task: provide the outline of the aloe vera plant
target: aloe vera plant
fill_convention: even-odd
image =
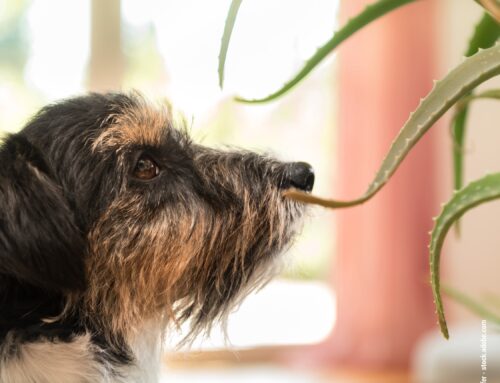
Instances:
[[[476,181],[472,182],[462,189],[454,194],[452,198],[444,205],[442,210],[435,222],[434,228],[431,233],[430,252],[431,280],[440,328],[445,338],[449,337],[448,329],[445,318],[443,305],[441,297],[439,272],[440,268],[440,255],[444,240],[451,225],[467,211],[483,203],[500,198],[500,173],[495,173],[484,177]]]
[[[220,89],[223,87],[225,66],[226,58],[232,33],[238,12],[239,8],[241,4],[242,0],[232,0],[229,11],[227,17],[222,39],[221,40],[221,45],[219,55],[219,64],[218,68],[219,82]]]
[[[477,86],[487,80],[500,74],[500,44],[481,51],[475,55],[466,59],[441,80],[435,83],[434,87],[431,91],[420,103],[417,109],[411,113],[410,117],[401,130],[391,147],[375,177],[364,194],[356,199],[348,201],[340,201],[323,199],[296,191],[289,191],[285,194],[291,198],[332,208],[346,207],[358,205],[372,198],[385,184],[412,148],[419,140],[434,124],[437,120],[459,100]]]
[[[236,101],[251,103],[259,103],[271,101],[281,96],[290,90],[302,80],[329,54],[344,41],[361,29],[373,21],[401,6],[417,0],[380,0],[368,6],[360,13],[351,19],[340,29],[321,47],[316,52],[305,64],[299,72],[281,88],[270,95],[266,97],[258,99],[247,99],[240,97],[236,97]],[[219,83],[221,87],[223,83],[226,54],[239,7],[242,0],[233,0],[227,17],[219,57]]]
[[[416,110],[410,116],[391,146],[376,175],[364,194],[353,200],[341,201],[321,198],[294,190],[285,192],[284,195],[289,198],[330,208],[343,208],[361,204],[369,200],[384,186],[413,147],[444,113],[456,104],[456,113],[452,121],[452,128],[454,143],[453,157],[455,193],[435,220],[435,225],[431,233],[430,250],[431,283],[440,327],[443,335],[449,337],[441,295],[440,274],[440,254],[447,233],[452,225],[467,211],[480,204],[496,199],[500,199],[500,173],[488,175],[463,187],[463,145],[469,104],[473,101],[484,98],[500,99],[500,90],[494,89],[477,93],[472,93],[478,85],[500,74],[500,44],[494,45],[500,37],[500,6],[496,0],[475,0],[487,11],[477,25],[466,52],[466,59],[441,80],[436,82],[433,89],[420,103]],[[280,89],[265,98],[250,100],[236,97],[238,101],[256,103],[271,101],[286,93],[302,80],[332,51],[344,41],[366,25],[397,8],[416,0],[378,0],[352,19],[310,58],[296,75]],[[231,34],[241,0],[233,0],[227,20],[219,58],[219,75],[221,87],[224,74],[224,64]],[[495,321],[500,319],[470,298],[450,288],[446,288],[445,292],[474,311]]]
[[[482,303],[478,302],[473,298],[456,289],[449,286],[443,285],[442,288],[443,293],[457,302],[468,308],[473,312],[478,315],[488,320],[497,325],[500,325],[500,317],[497,312],[488,308]],[[498,309],[500,306],[497,296],[493,296],[494,300],[493,305]]]
[[[417,109],[413,112],[395,140],[371,184],[363,195],[356,199],[348,201],[327,200],[296,191],[285,192],[288,197],[305,202],[332,208],[346,207],[360,204],[372,198],[385,184],[412,148],[425,133],[429,130],[438,119],[460,99],[481,83],[495,76],[500,75],[500,43],[493,47],[481,51],[465,60],[440,81],[435,83],[434,88],[421,102]],[[432,233],[430,249],[431,279],[440,328],[445,337],[449,338],[440,291],[439,261],[442,244],[449,227],[467,210],[483,202],[500,197],[500,173],[470,184],[456,194],[445,207],[437,219]],[[496,96],[496,91],[489,94]]]
[[[499,24],[500,22],[500,3],[496,0],[474,0],[483,7]]]
[[[468,115],[468,102],[463,101],[459,104],[452,122],[452,130],[454,142],[453,149],[454,183],[454,189],[457,190],[463,186],[463,144],[465,136],[467,115]],[[480,21],[476,26],[464,56],[469,57],[473,55],[480,49],[488,48],[495,44],[500,35],[500,26],[488,13],[484,13]],[[468,101],[477,98],[478,97],[465,96],[465,101]]]

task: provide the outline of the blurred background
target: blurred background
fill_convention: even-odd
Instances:
[[[235,95],[253,98],[268,95],[287,81],[342,23],[363,9],[369,0],[261,0],[243,1],[229,48],[224,91],[218,89],[217,60],[224,23],[230,1],[172,0],[0,0],[0,126],[3,134],[18,131],[43,104],[88,91],[125,90],[137,89],[152,99],[168,98],[187,117],[195,140],[207,145],[241,147],[273,154],[284,160],[309,161],[316,170],[315,195],[354,198],[364,191],[401,126],[434,82],[460,62],[475,24],[483,11],[471,0],[428,0],[405,6],[359,32],[285,97],[269,104],[247,105],[233,101]],[[211,334],[196,340],[190,348],[176,347],[185,329],[168,334],[165,359],[165,382],[380,382],[455,383],[481,381],[481,337],[487,330],[488,350],[488,382],[500,382],[500,336],[494,324],[474,315],[453,301],[445,301],[451,325],[451,341],[442,340],[437,330],[429,281],[427,244],[433,218],[451,193],[451,144],[448,115],[422,140],[380,195],[365,205],[344,211],[329,211],[312,207],[297,242],[285,256],[287,266],[281,275],[267,286],[249,297],[229,319],[226,340],[223,329],[216,327]],[[470,212],[463,218],[460,238],[452,232],[446,243],[442,266],[444,282],[500,311],[499,203],[493,203]],[[499,168],[500,109],[494,100],[474,103],[470,115],[470,134],[466,142],[466,180],[472,180]],[[498,80],[489,82],[487,89],[500,85]]]

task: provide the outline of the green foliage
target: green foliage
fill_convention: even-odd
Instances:
[[[225,65],[227,53],[232,33],[238,12],[239,8],[241,4],[242,0],[232,0],[228,13],[222,38],[219,56],[218,75],[219,73],[219,84],[220,88],[223,88],[224,78]]]
[[[363,203],[375,195],[385,184],[412,148],[443,114],[464,96],[469,95],[469,100],[481,97],[499,97],[497,90],[488,91],[474,96],[468,94],[481,83],[495,76],[500,74],[500,43],[493,47],[479,52],[468,58],[435,85],[431,92],[423,99],[417,109],[413,112],[393,143],[374,179],[364,194],[355,200],[345,201],[326,200],[296,191],[289,192],[287,195],[298,200],[333,208],[352,206]],[[432,235],[430,248],[431,278],[440,327],[444,336],[449,338],[440,292],[439,266],[440,252],[444,238],[450,226],[467,210],[491,199],[500,198],[500,173],[470,184],[455,194],[445,207],[436,222]],[[461,101],[467,104],[467,98]]]
[[[342,208],[358,205],[372,198],[386,183],[413,147],[444,113],[456,105],[456,113],[452,121],[452,126],[454,145],[453,153],[454,181],[455,193],[449,202],[445,204],[441,213],[437,218],[431,236],[430,250],[431,282],[441,331],[447,339],[449,335],[442,302],[439,270],[441,249],[449,228],[467,211],[478,205],[500,197],[500,173],[489,175],[469,184],[462,189],[463,181],[463,144],[465,136],[468,108],[472,101],[485,98],[500,99],[500,90],[496,89],[474,94],[473,90],[482,83],[500,74],[500,44],[494,45],[500,36],[500,21],[496,9],[491,10],[491,3],[487,10],[497,18],[485,13],[476,27],[465,55],[467,58],[440,81],[436,82],[434,87],[410,116],[393,143],[374,178],[365,193],[356,199],[345,201],[325,199],[294,190],[286,191],[285,196],[302,202],[311,203],[330,208]],[[308,60],[300,71],[280,89],[265,98],[250,100],[236,97],[238,101],[256,103],[271,101],[284,94],[306,77],[322,60],[340,44],[355,33],[373,21],[399,7],[416,0],[380,0],[375,2],[353,18]],[[233,1],[228,17],[221,48],[219,67],[220,82],[222,87],[224,71],[224,63],[231,33],[240,1]],[[482,306],[463,294],[450,288],[444,288],[446,293],[475,312],[498,323],[500,319]]]
[[[490,321],[500,326],[500,316],[496,313],[483,305],[476,300],[465,294],[449,286],[442,285],[442,289],[443,293],[462,305],[481,317]]]
[[[476,206],[489,201],[500,198],[500,173],[490,175],[486,176],[476,181],[472,182],[462,189],[454,194],[450,201],[445,204],[441,212],[437,218],[431,234],[430,253],[431,280],[440,328],[445,338],[449,337],[440,290],[440,256],[443,243],[450,226],[466,212]]]
[[[436,82],[434,87],[431,91],[420,103],[398,134],[375,177],[364,194],[358,198],[350,201],[341,201],[320,199],[297,191],[293,191],[286,194],[294,198],[332,208],[346,207],[358,205],[372,198],[386,183],[412,148],[445,112],[451,108],[454,104],[478,85],[495,76],[500,74],[500,44],[491,48],[484,50],[465,60],[440,81]]]
[[[345,26],[336,32],[328,42],[318,49],[314,55],[308,60],[300,71],[280,89],[268,96],[260,99],[253,99],[251,100],[239,97],[235,97],[237,101],[251,103],[262,103],[276,99],[290,90],[303,79],[330,53],[345,40],[373,21],[401,6],[417,0],[380,0],[368,6],[360,13],[348,21]],[[239,5],[240,1],[233,0],[226,22],[221,48],[221,53],[219,57],[219,81],[222,86],[227,48]]]
[[[483,99],[493,99],[500,100],[500,89],[490,89],[490,90],[479,92],[481,93],[471,94],[461,99],[456,105],[458,110],[467,107],[470,102],[474,100]]]
[[[463,145],[465,136],[466,124],[468,112],[468,105],[464,104],[462,108],[457,108],[456,114],[452,120],[452,130],[454,142],[453,149],[454,184],[454,189],[459,190],[463,185]],[[480,21],[476,26],[473,34],[470,40],[465,56],[469,57],[473,55],[480,49],[484,49],[493,46],[500,36],[500,26],[488,13],[484,13]]]

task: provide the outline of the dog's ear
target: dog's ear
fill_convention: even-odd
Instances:
[[[83,259],[85,247],[83,236],[76,224],[72,212],[60,186],[55,182],[54,177],[42,155],[27,139],[19,135],[12,135],[6,139],[0,150],[0,274],[7,274],[21,281],[46,289],[64,291],[83,289],[85,284],[85,276]]]

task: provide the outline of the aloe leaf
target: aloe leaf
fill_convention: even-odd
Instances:
[[[451,298],[482,318],[487,319],[495,323],[500,325],[500,317],[495,313],[476,300],[465,294],[449,286],[442,285],[442,289],[443,293]]]
[[[473,99],[495,99],[500,100],[500,89],[489,89],[491,90],[484,91],[477,94],[475,94],[470,98]]]
[[[489,89],[491,90],[484,91],[477,93],[472,93],[469,95],[464,97],[457,102],[456,107],[458,111],[469,106],[470,103],[475,100],[482,99],[491,99],[500,100],[500,89]]]
[[[437,218],[433,229],[431,233],[430,254],[431,281],[438,320],[441,331],[445,338],[449,337],[440,290],[440,256],[444,240],[451,225],[467,211],[483,203],[500,198],[500,173],[495,173],[484,177],[476,181],[472,182],[459,191],[455,192],[450,201],[445,204],[441,212]]]
[[[339,30],[334,34],[332,38],[316,51],[316,53],[308,60],[300,71],[279,90],[266,97],[258,99],[247,99],[239,97],[234,98],[238,101],[249,103],[263,103],[275,99],[289,91],[291,89],[304,78],[330,53],[340,44],[355,33],[373,21],[395,9],[406,4],[416,1],[417,0],[380,0],[368,6],[360,13],[351,19]]]
[[[447,110],[451,108],[458,100],[480,84],[493,77],[500,74],[500,43],[492,47],[481,51],[465,60],[440,81],[436,82],[432,90],[420,103],[416,110],[410,116],[393,143],[374,179],[364,194],[356,199],[348,201],[339,201],[323,199],[311,196],[305,193],[294,190],[287,191],[285,195],[290,198],[327,207],[335,208],[358,205],[373,197],[385,184],[412,148],[419,140]]]
[[[464,151],[465,129],[468,113],[468,105],[463,106],[465,107],[458,108],[452,119],[452,124],[451,129],[453,140],[453,163],[454,185],[453,183],[454,190],[462,189],[464,172],[463,168],[464,164]]]
[[[499,24],[500,22],[500,4],[498,0],[475,0],[478,4],[484,8]]]
[[[227,53],[232,33],[235,23],[239,8],[241,4],[242,0],[233,0],[231,3],[226,20],[223,35],[221,41],[221,45],[219,55],[219,63],[218,67],[219,81],[219,85],[221,89],[223,88],[224,78],[225,65]]]
[[[498,309],[500,309],[500,295],[493,293],[490,292],[482,294],[484,298],[484,301],[491,305],[495,306]]]
[[[466,124],[468,112],[468,107],[466,106],[458,109],[452,121],[452,130],[454,142],[453,149],[454,184],[454,189],[459,190],[463,184],[463,145],[465,137]],[[465,56],[469,57],[475,54],[480,48],[484,49],[493,46],[500,36],[500,26],[488,13],[484,13],[480,21],[476,26],[473,34],[470,40]]]

